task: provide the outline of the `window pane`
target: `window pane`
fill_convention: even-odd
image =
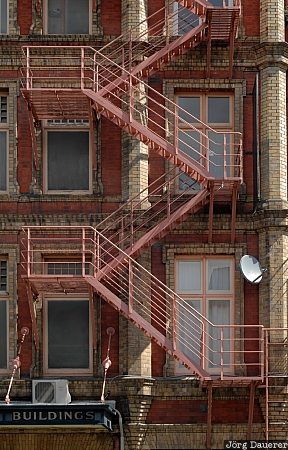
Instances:
[[[72,262],[66,263],[62,262],[58,261],[60,262],[48,262],[47,265],[47,273],[50,275],[82,275],[82,262]],[[90,267],[89,263],[85,263],[85,273],[89,275],[89,267]]]
[[[230,363],[230,329],[227,327],[222,327],[223,333],[223,341],[221,344],[221,327],[218,328],[210,326],[209,329],[209,367],[214,368],[219,367],[221,363],[221,359],[223,359],[223,364],[227,367]],[[208,317],[211,322],[216,325],[225,325],[230,324],[230,301],[224,300],[210,300],[208,307]]]
[[[48,34],[89,34],[89,0],[48,0]]]
[[[7,189],[7,133],[3,131],[0,131],[0,190],[2,191],[6,191]]]
[[[7,261],[3,260],[1,261],[0,262],[0,292],[6,292],[7,290]]]
[[[70,301],[62,300],[48,300],[48,368],[89,368],[89,302],[85,300],[76,300]]]
[[[214,6],[218,6],[222,7],[223,5],[223,0],[209,0],[210,3]]]
[[[200,154],[201,150],[200,145],[200,136],[199,132],[193,131],[179,131],[179,149],[190,156],[199,163],[200,159]],[[179,189],[184,191],[188,189],[199,190],[201,185],[189,176],[184,173],[180,175],[179,184]]]
[[[89,190],[89,132],[60,132],[48,131],[48,138],[48,190]]]
[[[177,282],[177,292],[184,293],[201,292],[201,261],[178,261],[177,266],[177,273],[178,277]]]
[[[230,260],[208,260],[208,286],[207,288],[209,292],[213,291],[229,292],[231,287],[230,286]]]
[[[178,10],[177,18],[176,33],[176,34],[180,35],[184,35],[192,29],[199,25],[199,17],[191,11],[188,9],[181,6],[177,3],[175,1],[174,6],[175,4],[174,9],[176,11]]]
[[[0,33],[5,34],[7,34],[7,0],[1,0],[0,3],[0,9],[1,7],[0,14],[0,23],[1,28]]]
[[[89,0],[66,0],[66,21],[67,19],[66,26],[66,32],[69,34],[89,34]]]
[[[183,109],[189,113],[187,114],[183,111],[179,110],[179,114],[180,122],[182,118],[182,120],[189,123],[197,123],[197,119],[201,119],[200,118],[200,97],[193,97],[189,96],[189,97],[180,96],[179,98],[178,96],[178,103],[179,107]],[[196,118],[194,121],[193,119],[190,115],[194,116]]]
[[[0,300],[0,344],[1,342],[0,349],[0,368],[3,369],[7,368],[7,308],[7,304],[6,300],[2,300],[1,302]]]
[[[197,312],[201,312],[201,304],[200,300],[189,299],[182,303],[177,303],[177,346],[190,360],[199,365],[201,360],[201,340],[202,330],[201,323],[197,315]],[[177,371],[183,370],[187,371],[180,362],[177,365]]]
[[[216,178],[221,179],[227,176],[232,176],[233,172],[231,152],[231,146],[230,144],[231,140],[229,134],[219,133],[208,131],[209,143],[209,172]],[[224,162],[226,163],[225,172],[224,171]],[[224,151],[225,153],[225,159],[224,156]]]
[[[228,97],[208,97],[208,123],[227,124],[231,123],[230,122],[230,98]]]

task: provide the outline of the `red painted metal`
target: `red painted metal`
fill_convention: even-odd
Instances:
[[[285,417],[285,410],[283,406],[287,401],[288,373],[288,362],[287,358],[288,352],[288,330],[287,326],[282,328],[264,328],[265,361],[265,432],[265,436],[266,440],[277,439],[278,433],[283,432],[283,429],[288,426],[287,414]],[[277,417],[275,414],[275,405],[281,405],[281,408],[277,409]],[[279,411],[283,410],[283,415],[279,417]]]
[[[253,379],[261,380],[263,362],[261,325],[215,325],[195,310],[184,300],[96,230],[91,227],[29,227],[24,230],[26,235],[22,242],[22,264],[25,269],[27,279],[34,285],[34,290],[53,292],[54,287],[58,293],[67,284],[73,287],[73,293],[83,290],[85,283],[87,292],[90,285],[105,300],[146,334],[203,380],[211,378],[207,369],[214,367],[223,381],[242,382]],[[50,262],[53,252],[56,258],[53,263],[57,264],[58,254],[67,256],[67,261],[80,260],[85,267],[85,276],[48,275],[45,257],[48,252]],[[118,253],[123,255],[121,262],[107,272],[107,248],[115,247]],[[247,368],[251,365],[258,368],[258,375],[252,377],[243,374],[242,366],[246,364]],[[254,329],[256,338],[244,338],[246,328]],[[252,341],[257,343],[257,350],[244,350]],[[245,358],[248,354],[255,357],[253,363],[245,363]],[[28,264],[30,260],[30,276],[28,276]],[[224,328],[228,337],[224,337]],[[86,241],[83,245],[83,235]]]
[[[181,221],[184,220],[188,213],[196,213],[206,202],[209,193],[208,189],[204,189],[194,196],[189,198],[187,201],[174,212],[168,216],[163,218],[160,222],[148,231],[146,230],[145,234],[134,240],[130,246],[125,249],[125,253],[122,252],[116,255],[112,252],[110,260],[106,260],[107,264],[105,268],[97,275],[97,278],[101,277],[122,263],[123,259],[125,259],[127,255],[135,257],[139,255],[141,251],[150,246],[155,242],[159,240]]]

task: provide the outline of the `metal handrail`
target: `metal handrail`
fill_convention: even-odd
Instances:
[[[185,355],[194,364],[199,365],[205,370],[209,367],[219,370],[222,378],[235,369],[237,377],[250,378],[241,372],[237,373],[238,368],[244,365],[258,367],[258,375],[260,380],[263,365],[262,334],[263,327],[259,325],[216,325],[194,309],[187,301],[174,292],[104,236],[92,227],[71,227],[67,226],[55,227],[28,227],[24,228],[25,247],[22,253],[22,264],[25,268],[27,278],[43,280],[67,278],[73,279],[73,287],[79,277],[93,284],[93,280],[97,280],[106,266],[107,254],[106,247],[113,248],[123,255],[123,259],[117,267],[105,272],[100,282],[110,294],[109,301],[112,305],[117,297],[117,309],[126,304],[134,321],[139,316],[146,332],[157,339],[156,330],[169,341],[173,349],[174,354],[181,359],[181,354]],[[75,275],[47,274],[47,263],[40,258],[48,251],[58,255],[62,253],[68,261],[77,256],[83,266],[81,275]],[[247,329],[254,330],[254,337],[246,337],[244,334]],[[244,361],[247,355],[255,355],[252,362]],[[90,266],[90,275],[87,274],[87,266]],[[53,264],[58,264],[56,259]]]

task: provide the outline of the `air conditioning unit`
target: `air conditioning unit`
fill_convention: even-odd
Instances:
[[[71,396],[68,389],[68,380],[61,379],[57,380],[32,380],[32,402],[37,404],[37,403],[67,404],[71,402]]]

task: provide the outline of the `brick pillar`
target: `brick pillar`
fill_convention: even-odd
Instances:
[[[119,349],[120,349],[119,360],[119,372],[130,375],[143,376],[151,377],[151,340],[140,330],[133,324],[125,318],[120,318],[119,324],[120,328]],[[151,271],[150,256],[150,252],[146,251],[136,260],[149,271]],[[150,306],[146,305],[146,310]],[[136,310],[137,312],[137,305]]]
[[[260,38],[261,42],[281,42],[285,41],[285,29],[284,6],[284,0],[260,0]]]
[[[268,63],[270,65],[264,64],[260,69],[261,93],[261,113],[260,117],[261,129],[261,195],[264,207],[271,209],[285,208],[287,200],[287,134],[286,101],[286,67],[279,65]]]
[[[264,275],[263,280],[259,286],[259,295],[260,303],[259,307],[260,323],[267,327],[279,328],[288,326],[287,285],[288,287],[288,235],[284,234],[282,228],[270,227],[264,232],[260,233],[259,238],[260,259],[262,266],[267,268],[267,274]]]
[[[146,23],[147,15],[147,0],[122,0],[122,6],[121,10],[122,14],[122,33],[127,33],[131,28],[133,40],[137,40],[139,33],[142,35],[141,40],[146,38],[143,35],[147,29],[147,21]]]

